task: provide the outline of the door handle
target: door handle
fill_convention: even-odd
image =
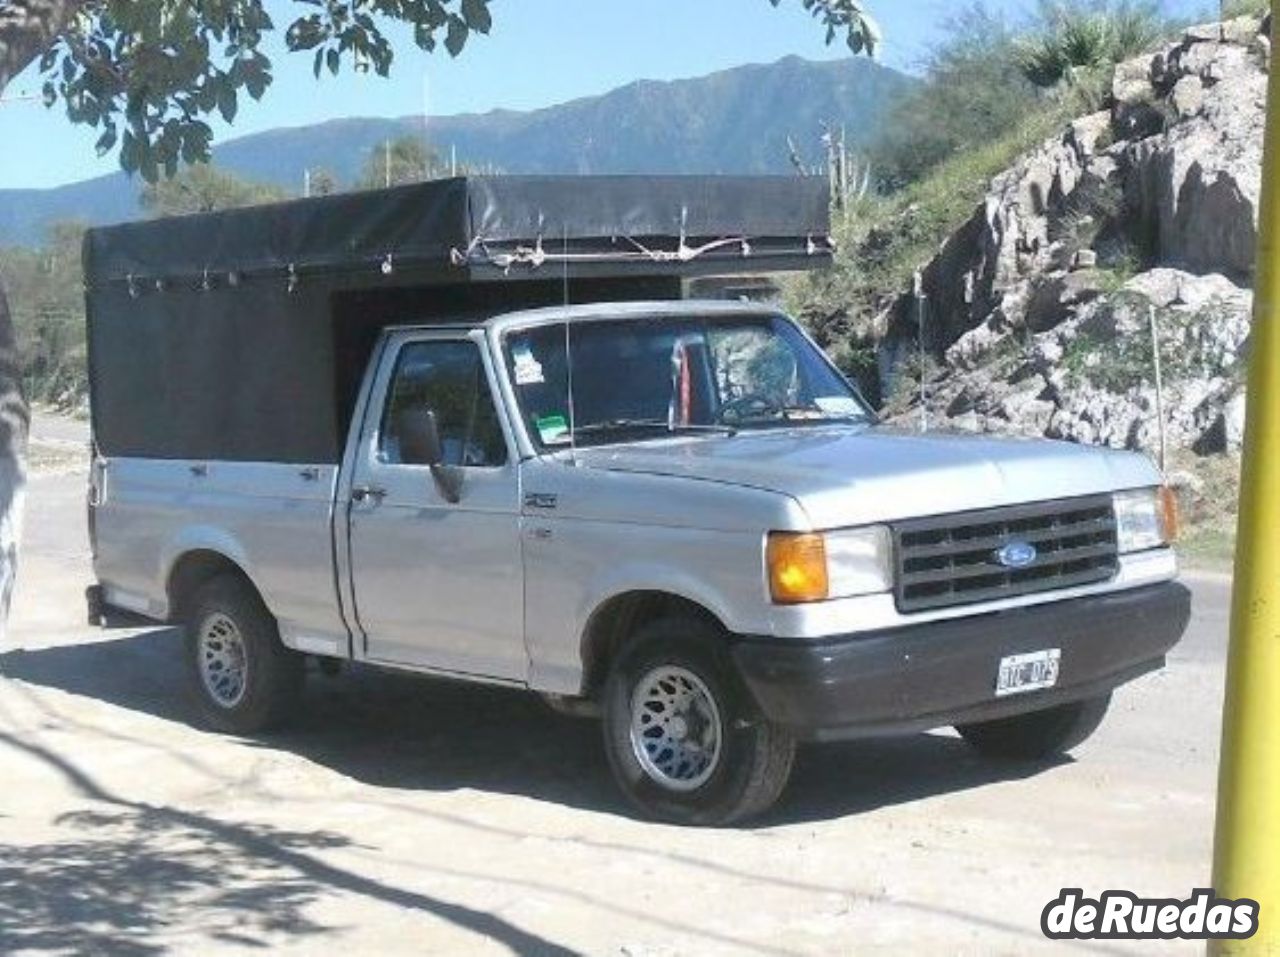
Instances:
[[[381,504],[382,501],[388,494],[386,489],[378,486],[372,486],[362,485],[353,487],[351,494],[352,501],[358,503],[363,503],[372,500],[374,504]]]

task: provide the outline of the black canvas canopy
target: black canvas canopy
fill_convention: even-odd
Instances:
[[[454,320],[558,302],[676,298],[686,277],[809,269],[830,262],[828,196],[824,180],[798,177],[540,177],[463,178],[96,229],[84,241],[95,440],[104,454],[163,458],[336,463],[356,388],[377,332],[389,324]]]

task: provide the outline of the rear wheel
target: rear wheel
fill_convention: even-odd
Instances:
[[[763,812],[779,798],[790,774],[795,748],[793,738],[758,715],[739,682],[724,645],[723,633],[694,617],[665,618],[644,627],[614,663],[605,687],[603,706],[606,750],[616,779],[629,800],[648,816],[680,824],[723,825]]]
[[[987,722],[957,726],[957,730],[969,745],[985,756],[1006,761],[1031,761],[1065,753],[1083,743],[1100,725],[1108,709],[1112,695],[1108,693],[1097,697],[1060,705],[1040,711]]]
[[[282,646],[275,620],[254,590],[245,582],[235,576],[220,576],[203,585],[193,598],[186,624],[186,648],[190,680],[204,721],[215,729],[244,735],[278,726],[290,715],[301,687],[304,672],[302,656]]]

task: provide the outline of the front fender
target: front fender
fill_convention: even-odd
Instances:
[[[595,615],[612,601],[627,594],[639,592],[657,592],[683,599],[704,608],[726,628],[733,630],[732,622],[736,616],[731,599],[692,573],[653,562],[636,562],[612,568],[590,583],[576,614],[576,633],[584,640]]]

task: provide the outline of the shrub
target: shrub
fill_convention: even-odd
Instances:
[[[1152,3],[1131,1],[1085,3],[1080,0],[1044,2],[1040,9],[1038,26],[1015,43],[1015,59],[1023,75],[1038,88],[1051,88],[1063,82],[1074,84],[1093,75],[1106,72],[1117,63],[1141,53],[1151,47],[1168,29],[1169,25]]]
[[[997,138],[1019,125],[1036,107],[1037,91],[1023,76],[1016,61],[1014,34],[1008,22],[978,3],[947,21],[947,39],[927,58],[925,79],[894,103],[883,133],[870,151],[882,190],[893,191],[920,180],[927,172],[949,158]]]
[[[44,246],[37,250],[18,248],[0,249],[0,274],[3,278],[14,320],[25,393],[30,400],[68,406],[77,405],[87,391],[85,332],[80,246],[85,226],[76,222],[52,226]]]

